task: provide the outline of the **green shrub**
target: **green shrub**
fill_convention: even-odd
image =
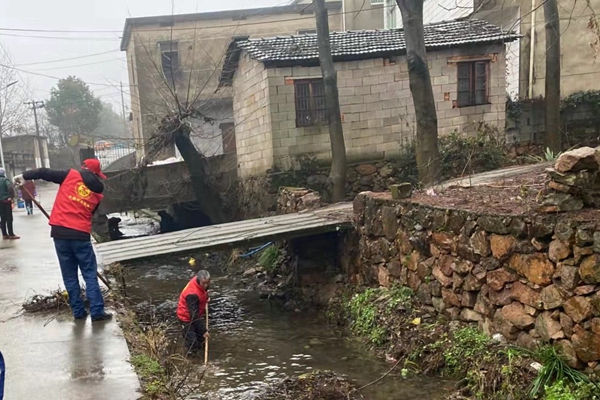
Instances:
[[[272,245],[263,250],[258,259],[259,265],[267,271],[272,273],[276,269],[278,260],[280,253],[279,247]]]
[[[583,373],[568,366],[563,356],[557,350],[553,345],[544,345],[533,353],[534,358],[543,365],[533,382],[530,391],[530,396],[534,398],[541,393],[544,388],[553,386],[554,383],[560,381],[566,383],[570,383],[578,385],[591,383],[589,378]]]
[[[362,292],[356,294],[349,299],[346,306],[346,312],[351,322],[351,328],[354,333],[358,335],[366,338],[372,343],[376,345],[384,344],[387,341],[389,334],[387,327],[382,319],[386,313],[394,312],[399,305],[408,305],[411,301],[413,293],[410,288],[398,285],[396,285],[389,289],[385,288],[369,288]]]
[[[546,387],[543,399],[546,400],[596,400],[600,399],[600,390],[594,383],[586,383],[580,382],[576,384],[570,383],[563,380],[557,380],[551,385]]]
[[[445,180],[471,174],[497,169],[510,164],[506,152],[504,134],[497,129],[486,124],[482,124],[476,135],[468,135],[455,132],[439,138],[438,143],[441,167],[439,181]],[[417,185],[419,184],[416,157],[416,149],[414,141],[402,145],[400,155],[397,160],[396,165],[400,176],[405,180]]]

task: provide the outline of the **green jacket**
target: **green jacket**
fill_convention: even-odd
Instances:
[[[5,177],[0,177],[0,201],[5,201],[9,198],[14,198],[15,194],[13,185],[9,179]]]

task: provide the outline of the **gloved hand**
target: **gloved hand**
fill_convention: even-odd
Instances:
[[[24,181],[22,173],[21,175],[14,176],[13,180],[16,185],[21,185]]]

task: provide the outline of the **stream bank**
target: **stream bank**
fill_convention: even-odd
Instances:
[[[166,354],[181,355],[180,333],[174,319],[176,302],[179,292],[198,268],[207,268],[213,276],[211,290],[210,328],[211,332],[209,368],[202,377],[196,375],[198,386],[185,398],[218,400],[241,399],[258,399],[284,379],[302,376],[311,372],[328,370],[345,377],[353,386],[363,386],[381,377],[391,366],[371,352],[362,343],[347,336],[344,330],[328,324],[323,315],[306,306],[290,311],[283,310],[280,302],[260,297],[252,285],[244,284],[227,275],[226,267],[228,255],[199,255],[194,256],[196,267],[189,266],[189,257],[142,261],[122,266],[125,285],[128,305],[120,309],[119,314],[134,316],[138,322],[124,326],[124,330],[138,333],[142,332],[164,344],[165,337],[173,344],[154,355],[157,362],[138,357],[153,346],[130,343],[134,361],[138,362],[138,371],[166,370],[183,363],[179,358],[170,363],[160,364]],[[419,376],[401,377],[400,371],[396,371],[387,378],[361,392],[365,399],[378,400],[397,398],[399,392],[405,400],[427,399],[438,400],[446,399],[449,391],[454,385],[453,381]],[[203,370],[201,356],[189,359],[185,369],[200,374]],[[158,385],[150,374],[145,387],[153,390]],[[170,398],[165,393],[147,393],[148,398]],[[193,387],[191,372],[188,389]],[[154,328],[161,325],[161,334]],[[163,378],[168,378],[166,371],[162,371]]]

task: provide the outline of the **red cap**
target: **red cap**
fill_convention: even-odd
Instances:
[[[83,161],[83,165],[89,170],[98,176],[103,179],[104,179],[108,178],[103,174],[101,170],[101,166],[99,160],[95,159],[87,159]]]

